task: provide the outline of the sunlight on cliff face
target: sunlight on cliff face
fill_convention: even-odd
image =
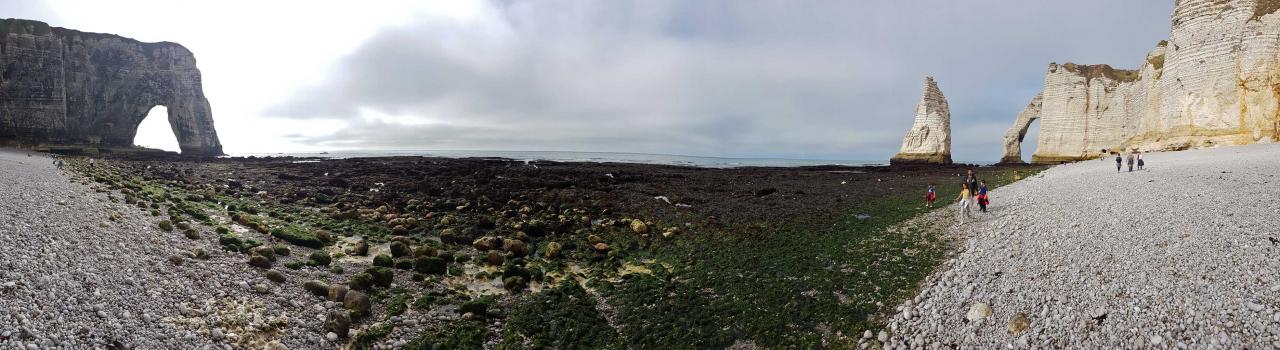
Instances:
[[[151,109],[147,116],[140,124],[136,135],[134,139],[134,144],[138,146],[175,152],[180,152],[179,145],[175,135],[169,123],[167,108],[164,106],[156,106]]]

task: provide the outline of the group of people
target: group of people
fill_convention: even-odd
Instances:
[[[1142,157],[1142,153],[1138,151],[1132,151],[1127,156],[1122,158],[1121,152],[1111,152],[1115,157],[1116,168],[1118,173],[1122,171],[1122,163],[1127,163],[1129,173],[1134,170],[1135,161],[1138,170],[1142,170],[1145,164],[1145,162]]]
[[[984,180],[978,180],[973,169],[968,169],[960,192],[957,198],[960,204],[959,211],[960,223],[964,224],[966,219],[972,218],[971,209],[972,205],[977,205],[982,212],[987,212],[987,207],[989,204],[988,187]],[[934,207],[937,195],[934,184],[929,184],[926,195],[926,206],[930,208]]]

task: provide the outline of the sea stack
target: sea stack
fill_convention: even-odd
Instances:
[[[202,78],[193,53],[181,45],[169,42],[147,43],[111,34],[90,33],[50,26],[44,22],[16,19],[0,19],[0,144],[85,150],[131,149],[139,125],[154,106],[166,106],[170,125],[184,155],[216,156],[224,154],[214,127],[210,105],[202,90]]]
[[[932,76],[927,76],[925,80],[921,100],[917,106],[913,125],[904,137],[900,152],[891,158],[891,165],[916,164],[951,164],[951,141],[950,116],[948,103]]]

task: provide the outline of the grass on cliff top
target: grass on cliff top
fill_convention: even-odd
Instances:
[[[618,280],[594,277],[585,284],[604,298],[606,305],[602,305],[572,283],[515,298],[501,333],[478,337],[477,330],[441,329],[441,333],[427,332],[422,339],[446,339],[454,346],[480,349],[482,337],[498,337],[498,348],[522,348],[529,345],[571,349],[631,347],[679,349],[722,348],[741,342],[750,342],[762,347],[835,348],[854,347],[863,330],[883,328],[881,315],[917,293],[918,284],[943,260],[951,243],[936,232],[918,231],[890,233],[886,229],[925,212],[921,198],[927,182],[922,179],[919,188],[906,188],[886,198],[876,198],[853,204],[844,214],[826,218],[803,218],[795,221],[736,228],[722,234],[688,236],[654,248],[648,255],[654,261],[644,265],[653,273],[624,275]],[[1039,172],[1043,167],[979,171],[993,188]],[[956,186],[939,186],[939,206],[953,202],[960,189]],[[457,343],[459,333],[474,341]],[[618,328],[603,326],[610,316]]]

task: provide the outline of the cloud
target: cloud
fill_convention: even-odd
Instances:
[[[58,21],[58,17],[54,11],[46,3],[39,1],[4,0],[0,2],[0,18],[15,18],[36,20],[51,23]]]
[[[936,76],[952,107],[956,159],[998,159],[1001,136],[1015,115],[1038,90],[1048,61],[1075,61],[1135,67],[1149,48],[1166,35],[1171,4],[1087,0],[1068,6],[1039,2],[976,1],[854,2],[728,1],[512,1],[487,3],[475,18],[465,20],[423,15],[407,24],[383,29],[344,58],[318,84],[299,89],[293,97],[267,110],[267,116],[304,121],[319,119],[346,121],[348,127],[330,135],[296,138],[298,142],[320,146],[362,148],[561,150],[645,152],[725,156],[771,156],[849,159],[884,159],[893,154],[910,123],[924,74]]]

